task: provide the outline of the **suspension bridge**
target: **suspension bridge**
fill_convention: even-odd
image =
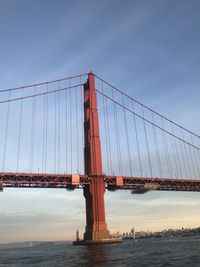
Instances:
[[[109,239],[109,232],[106,223],[104,201],[104,190],[128,190],[132,193],[145,193],[151,190],[172,191],[190,191],[195,192],[200,191],[200,136],[155,111],[131,97],[95,74],[91,72],[84,74],[36,84],[1,90],[0,95],[0,105],[1,123],[0,142],[1,146],[0,157],[0,191],[4,188],[51,188],[72,190],[82,188],[86,203],[86,227],[84,235],[84,242],[103,242]]]

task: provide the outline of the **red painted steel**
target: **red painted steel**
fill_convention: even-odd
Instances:
[[[79,185],[80,183],[80,175],[72,175],[72,185]]]
[[[123,186],[123,177],[121,176],[117,176],[116,179],[116,186]]]
[[[85,175],[73,174],[38,174],[30,173],[0,173],[0,191],[3,191],[3,187],[7,187],[14,188],[18,187],[23,188],[52,188],[72,190],[79,188],[83,188],[83,191],[86,202],[86,229],[84,235],[84,240],[95,240],[108,239],[109,237],[105,216],[104,193],[106,189],[114,191],[117,190],[130,190],[134,193],[145,193],[152,190],[169,191],[183,191],[200,192],[200,180],[193,180],[185,179],[136,177],[116,176],[106,176],[102,174],[102,162],[98,115],[97,105],[96,92],[102,93],[95,89],[95,75],[89,72],[87,81],[84,85],[84,128],[85,146],[84,150],[85,168]],[[144,106],[146,108],[158,115],[162,118],[166,119],[165,117]],[[175,137],[177,136],[169,132],[159,127],[157,127]],[[57,82],[68,78],[49,82],[50,83]],[[107,96],[107,98],[116,103],[117,102]],[[177,137],[180,140],[188,144],[189,144],[179,137]],[[167,119],[167,120],[179,127],[177,124]],[[35,85],[26,86],[26,88],[35,86]],[[14,88],[10,90],[16,90],[20,88]],[[196,147],[192,144],[193,148],[200,149]],[[46,83],[41,83],[37,85],[42,85]],[[41,93],[38,95],[47,94],[45,93]],[[33,97],[31,96],[27,96],[26,98]],[[152,122],[148,122],[155,126]],[[123,95],[128,96],[122,92]],[[113,87],[113,89],[119,90]],[[182,129],[187,130],[181,127]]]
[[[109,238],[109,233],[105,219],[105,215],[104,194],[105,188],[104,179],[102,175],[102,166],[101,149],[99,131],[99,127],[97,105],[95,86],[94,74],[89,72],[87,81],[84,87],[84,123],[85,145],[84,151],[85,161],[85,174],[92,178],[89,185],[84,185],[84,196],[86,200],[86,229],[84,235],[84,240],[96,240],[105,239]]]
[[[85,175],[77,175],[80,179],[80,183],[75,185],[74,180],[75,176],[70,174],[45,174],[13,173],[0,173],[0,188],[4,187],[21,188],[43,188],[72,189],[81,188],[91,183],[92,178]],[[116,176],[104,176],[103,178],[105,186],[109,190],[130,190],[142,188],[147,184],[160,185],[152,190],[169,191],[183,191],[200,192],[200,180],[179,179],[169,178],[156,178],[136,177]],[[119,183],[119,177],[121,178]]]

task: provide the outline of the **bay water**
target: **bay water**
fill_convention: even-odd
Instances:
[[[150,267],[173,266],[179,266],[200,267],[200,237],[196,236],[197,237],[183,237],[161,238],[148,239],[128,240],[120,244],[85,246],[73,246],[71,242],[48,242],[44,243],[34,242],[30,242],[14,244],[0,244],[0,267],[31,267],[35,266],[42,267],[76,267],[80,266],[88,267],[97,266],[101,267],[108,266],[120,266],[118,267],[132,266],[141,267],[146,266]]]

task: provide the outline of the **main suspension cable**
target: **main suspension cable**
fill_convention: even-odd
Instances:
[[[125,107],[121,104],[115,100],[112,100],[112,98],[106,95],[97,89],[96,90],[97,92],[102,95],[106,98],[114,102],[121,107],[124,108],[131,113],[136,115],[139,118],[147,122],[152,125],[153,125],[162,131],[170,135],[171,135],[181,141],[195,148],[200,151],[200,148],[194,145],[193,145],[180,137],[179,137],[165,129],[164,129],[158,125],[145,118],[144,118],[140,115],[135,112],[134,112],[130,109],[126,107]]]
[[[23,89],[37,87],[48,84],[55,83],[67,80],[74,79],[88,75],[88,73],[84,73],[86,74],[81,74],[69,77],[67,77],[59,79],[49,81],[38,83],[22,86],[8,89],[4,89],[0,90],[0,93],[10,92]]]
[[[153,110],[139,101],[131,97],[127,94],[120,90],[103,79],[95,74],[95,77],[115,90],[125,96],[138,104],[142,106],[148,110],[152,112],[162,118],[173,124],[182,129],[188,132],[189,133],[190,133],[200,139],[200,136],[198,134],[194,133],[180,125],[157,112]]]
[[[59,89],[51,90],[53,91],[44,92],[36,94],[36,93],[31,95],[20,97],[15,98],[11,99],[8,99],[0,101],[0,104],[11,102],[18,101],[22,99],[27,99],[40,96],[48,94],[50,94],[62,91],[68,90],[79,87],[85,85],[83,84],[77,84],[79,85],[74,85],[70,87],[67,87]]]

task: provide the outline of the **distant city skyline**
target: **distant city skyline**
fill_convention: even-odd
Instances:
[[[199,134],[200,130],[199,122],[200,116],[199,104],[200,100],[200,79],[199,75],[200,61],[200,40],[199,31],[200,23],[199,14],[200,2],[196,0],[188,1],[184,0],[166,1],[162,0],[140,1],[93,1],[89,0],[83,1],[46,0],[36,1],[31,0],[27,1],[3,0],[0,4],[0,28],[1,34],[0,55],[0,90],[37,82],[50,80],[92,71],[99,75],[131,96],[183,126]],[[6,189],[0,195],[0,242],[10,242],[36,240],[74,240],[77,228],[81,238],[85,227],[85,202],[82,190],[69,191],[50,189]],[[136,231],[156,231],[165,228],[200,227],[200,194],[187,192],[161,192],[155,191],[140,195],[122,191],[112,192],[105,191],[105,200],[108,229],[112,232],[127,230],[134,226]],[[5,117],[0,114],[1,122],[5,122]],[[13,116],[11,120],[15,121],[17,117]],[[12,158],[8,163],[12,166]],[[0,140],[1,148],[4,142]]]

